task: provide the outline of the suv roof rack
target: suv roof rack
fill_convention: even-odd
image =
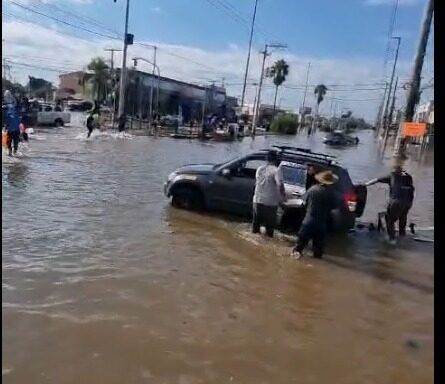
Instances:
[[[271,148],[276,148],[281,152],[290,154],[303,156],[309,158],[320,160],[324,161],[330,164],[336,163],[336,157],[334,156],[321,153],[313,152],[307,148],[296,147],[283,145],[275,145]]]

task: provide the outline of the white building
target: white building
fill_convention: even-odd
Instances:
[[[432,100],[424,104],[419,105],[417,108],[416,113],[415,111],[414,121],[419,122],[424,122],[430,124],[434,124],[434,100]]]

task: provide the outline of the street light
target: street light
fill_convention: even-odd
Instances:
[[[157,102],[159,105],[159,100],[160,80],[160,70],[158,65],[157,64],[146,59],[141,57],[136,57],[131,59],[134,61],[135,68],[137,65],[137,61],[140,60],[145,62],[151,65],[153,65],[153,68],[157,70],[158,75],[157,94]],[[149,121],[149,128],[151,128],[151,121],[153,109],[153,98],[152,96],[150,102]]]

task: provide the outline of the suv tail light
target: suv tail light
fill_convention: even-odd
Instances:
[[[356,211],[357,203],[357,195],[353,192],[348,192],[344,194],[344,200],[350,212],[354,212]]]

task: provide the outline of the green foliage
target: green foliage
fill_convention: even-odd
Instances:
[[[289,66],[286,62],[286,61],[282,59],[277,61],[276,61],[272,67],[270,68],[269,75],[273,80],[274,86],[278,87],[284,83],[289,73]]]
[[[9,90],[13,96],[17,99],[19,99],[24,96],[25,96],[26,92],[25,87],[18,83],[14,83],[10,81],[5,78],[2,78],[2,99],[3,97],[5,90]]]
[[[298,129],[299,122],[297,117],[292,115],[286,114],[285,115],[281,115],[276,117],[273,121],[271,125],[271,130],[274,132],[284,134],[296,134]]]
[[[91,61],[86,68],[94,73],[91,74],[86,74],[84,82],[90,82],[92,86],[92,95],[94,99],[100,102],[106,98],[107,90],[107,83],[110,77],[109,69],[107,65],[104,60],[100,57],[95,57]]]
[[[316,86],[314,90],[314,93],[317,97],[317,103],[318,105],[323,101],[324,97],[325,96],[328,89],[324,84],[320,84]]]
[[[268,70],[268,77],[269,77],[273,78],[273,82],[275,86],[274,107],[274,112],[276,108],[276,102],[279,85],[280,87],[285,81],[289,73],[289,66],[286,62],[285,60],[281,59],[277,61],[276,61],[272,67]]]

